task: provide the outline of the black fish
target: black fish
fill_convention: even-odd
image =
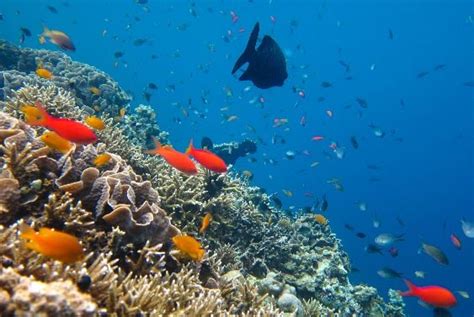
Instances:
[[[436,307],[433,311],[433,316],[436,317],[452,317],[452,315],[448,310],[444,308]]]
[[[117,51],[114,53],[114,57],[116,58],[120,58],[125,55],[124,54],[122,51],[121,51]]]
[[[344,226],[347,230],[352,231],[354,230],[354,227],[353,226],[349,224],[345,224]]]
[[[360,107],[365,108],[369,107],[368,106],[368,102],[363,98],[357,97],[356,100]]]
[[[370,244],[365,247],[365,251],[368,253],[377,253],[383,255],[382,250],[382,248],[377,245],[373,244]]]
[[[32,35],[31,31],[27,28],[23,27],[20,27],[20,29],[23,35],[28,36],[26,37],[30,37]]]
[[[259,23],[257,22],[253,29],[246,47],[244,51],[235,64],[232,70],[232,75],[244,64],[248,62],[249,64],[245,72],[240,76],[239,80],[250,80],[259,88],[264,89],[276,86],[282,86],[288,76],[285,58],[278,44],[269,36],[265,35],[259,47],[255,51],[259,30]]]
[[[203,137],[201,141],[201,148],[209,150],[212,150],[213,148],[213,144],[212,140],[208,137]]]
[[[141,46],[147,42],[149,40],[142,38],[137,38],[139,39],[135,39],[133,42],[133,45],[136,46]]]
[[[346,72],[350,72],[350,65],[347,63],[341,60],[339,60],[339,64],[344,67]]]
[[[282,207],[282,203],[280,199],[274,195],[272,195],[271,198],[275,205],[276,208],[277,206],[277,209],[281,209]]]
[[[423,72],[419,72],[416,77],[419,79],[424,77],[428,75],[430,73],[427,71],[421,71]]]
[[[323,88],[327,88],[332,87],[332,83],[327,81],[323,81],[321,84],[322,89]]]
[[[144,91],[143,96],[147,102],[150,102],[151,96],[151,94],[147,92],[145,92]]]
[[[468,82],[464,82],[463,85],[469,87],[474,87],[474,81],[466,81]]]
[[[392,40],[393,40],[394,36],[393,32],[390,28],[389,31],[389,39]]]
[[[328,202],[326,198],[326,196],[325,194],[322,198],[322,201],[320,203],[320,210],[323,211],[327,211],[328,207]]]
[[[58,11],[55,7],[48,5],[47,8],[51,13],[53,13],[57,14],[58,12]]]
[[[351,142],[351,144],[354,149],[358,149],[359,145],[357,140],[355,136],[351,136],[350,140]]]
[[[149,88],[155,90],[159,87],[155,84],[151,82],[148,84],[148,86]]]
[[[446,66],[445,64],[439,64],[435,66],[434,66],[433,70],[436,71],[444,70]]]
[[[362,232],[360,232],[356,233],[356,235],[357,237],[362,239],[366,237],[366,234]]]

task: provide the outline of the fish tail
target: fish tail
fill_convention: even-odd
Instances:
[[[249,61],[250,61],[251,57],[255,54],[255,48],[257,41],[259,30],[259,23],[257,22],[254,27],[251,34],[246,47],[244,51],[235,64],[232,70],[232,74],[233,74],[244,64]]]
[[[28,124],[36,126],[46,126],[50,117],[49,115],[39,102],[37,101],[35,105],[36,106],[26,105],[22,106],[19,110],[25,114],[25,120]]]
[[[158,151],[162,146],[159,140],[159,139],[154,136],[153,137],[152,136],[153,140],[153,141],[155,145],[155,148],[150,150],[146,150],[145,153],[150,154],[157,154]]]
[[[50,32],[50,29],[45,25],[43,25],[43,33],[39,36],[44,37],[45,37],[49,36]]]
[[[192,151],[194,149],[193,144],[193,139],[190,139],[189,145],[188,146],[185,152],[185,154],[188,154],[189,155]]]
[[[36,234],[36,233],[33,228],[32,228],[28,225],[26,223],[22,222],[20,225],[20,227],[21,237],[27,239],[32,239]]]
[[[401,296],[416,296],[416,290],[417,288],[413,283],[406,279],[403,279],[405,283],[409,289],[407,291],[401,292],[400,293]]]

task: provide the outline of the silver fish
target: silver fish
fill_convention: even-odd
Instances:
[[[470,238],[474,238],[474,224],[473,222],[469,222],[463,219],[461,220],[462,228],[462,229],[466,237]]]
[[[379,234],[375,239],[375,243],[380,246],[389,246],[397,242],[402,241],[404,240],[403,235],[404,234],[398,235],[396,235],[388,233],[381,233],[383,234]]]
[[[400,278],[402,277],[402,273],[400,273],[388,267],[385,267],[377,271],[377,273],[380,277],[388,279],[395,278]]]

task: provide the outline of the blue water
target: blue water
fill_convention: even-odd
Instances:
[[[29,28],[33,34],[22,46],[40,48],[37,37],[44,25],[65,31],[74,41],[77,51],[69,54],[73,59],[93,65],[107,72],[135,97],[132,106],[144,103],[143,90],[151,81],[160,87],[152,92],[151,105],[157,110],[160,128],[170,132],[170,140],[177,149],[184,149],[191,137],[197,140],[206,135],[216,143],[249,138],[259,140],[255,164],[243,158],[232,168],[236,171],[250,170],[255,174],[252,183],[278,195],[287,209],[314,205],[316,198],[326,194],[330,206],[326,215],[359,272],[350,274],[352,282],[372,284],[385,296],[389,288],[404,289],[402,281],[381,279],[375,272],[383,266],[392,267],[420,285],[442,285],[454,291],[465,290],[474,296],[474,241],[463,235],[460,225],[462,216],[473,220],[473,169],[473,113],[474,89],[462,83],[474,80],[474,9],[472,1],[453,0],[435,1],[297,1],[206,1],[202,2],[149,0],[148,4],[140,5],[132,1],[49,1],[1,0],[0,11],[5,18],[0,23],[0,36],[18,44],[20,26]],[[251,82],[240,82],[229,73],[244,47],[255,21],[261,22],[261,35],[271,34],[287,54],[289,78],[283,87],[261,90],[253,87],[247,92],[242,92]],[[387,252],[382,256],[365,253],[364,246],[381,232],[405,233],[405,241],[397,245],[401,254],[393,259]],[[451,263],[446,267],[441,266],[424,254],[417,254],[421,239],[440,247],[447,253]],[[458,296],[458,305],[450,311],[455,316],[470,316],[474,314],[474,302]],[[418,305],[415,298],[406,298],[407,312],[412,316],[431,316],[432,312]],[[338,159],[328,146],[333,141],[346,149],[344,159]],[[346,190],[340,193],[325,181],[332,177],[340,178]],[[464,243],[461,251],[456,250],[448,238],[455,232]],[[382,138],[377,138],[369,128],[371,124],[381,127],[386,135]],[[273,128],[273,118],[287,118],[289,122],[285,127]],[[286,144],[271,144],[275,133],[286,139]],[[350,144],[350,136],[356,136],[360,146],[356,151]],[[369,108],[363,109],[356,102],[357,97],[367,100]],[[225,122],[222,114],[239,116],[235,122]],[[367,202],[368,210],[362,213],[357,206],[358,201]],[[115,66],[114,51],[124,51],[124,55]],[[413,277],[416,270],[426,271],[425,280]],[[139,48],[132,43],[137,37],[148,40]],[[351,72],[346,74],[339,60],[350,64]],[[285,159],[288,149],[297,152],[293,160]],[[305,98],[299,96],[292,90],[294,86],[304,90]],[[369,236],[361,240],[353,234],[360,230]],[[240,18],[234,25],[229,11],[234,11]],[[374,215],[382,223],[377,230],[372,224]],[[324,135],[324,141],[310,141],[313,135]],[[264,96],[264,105],[248,102]],[[263,164],[266,157],[277,161],[276,165]],[[321,88],[322,81],[332,82],[332,88]],[[45,5],[53,5],[60,13],[51,13]],[[447,65],[441,71],[432,70],[438,63]],[[378,171],[367,169],[368,164],[379,165]],[[281,189],[291,190],[293,197],[286,197]],[[175,85],[174,93],[164,90],[167,85]],[[345,223],[354,226],[355,232],[344,229]],[[225,89],[232,89],[233,97],[226,97]],[[325,114],[326,109],[335,113],[331,119]],[[305,126],[298,124],[303,115],[307,121]],[[423,71],[430,72],[421,79],[416,76]],[[321,163],[315,168],[309,167],[314,160]],[[181,106],[189,112],[188,118],[182,114]],[[229,43],[222,38],[232,32]],[[397,216],[404,220],[404,227],[397,222]],[[57,50],[52,44],[46,44],[45,48]]]

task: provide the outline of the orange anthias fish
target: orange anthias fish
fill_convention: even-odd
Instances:
[[[71,263],[82,260],[84,257],[83,249],[77,238],[66,233],[57,231],[47,228],[42,228],[37,232],[27,225],[22,223],[20,228],[21,232],[21,237],[27,241],[26,246],[31,249],[42,254],[43,255],[65,263]]]
[[[63,32],[56,30],[50,30],[46,27],[45,26],[43,32],[40,36],[39,40],[41,44],[45,44],[45,38],[49,38],[50,42],[58,46],[62,49],[64,50],[75,51],[76,49],[73,43],[69,37],[68,35]]]
[[[189,145],[185,153],[190,155],[203,166],[208,169],[215,172],[219,173],[223,173],[227,172],[227,168],[226,164],[220,157],[208,150],[204,149],[195,149],[191,140]]]
[[[48,147],[58,151],[64,154],[68,153],[71,149],[73,146],[73,144],[67,140],[61,137],[56,133],[51,131],[46,131],[40,138],[40,140],[48,146]]]
[[[44,68],[39,68],[36,71],[36,73],[39,77],[50,80],[53,76],[53,74],[48,70]]]
[[[207,213],[203,218],[201,226],[199,230],[199,233],[203,234],[206,231],[212,220],[212,215],[211,213]]]
[[[404,280],[409,290],[404,292],[399,293],[402,296],[413,296],[417,297],[422,301],[426,303],[435,307],[448,308],[454,306],[457,302],[455,296],[448,289],[438,286],[417,286],[407,280]]]
[[[38,100],[34,106],[23,106],[20,110],[25,114],[26,122],[31,125],[36,126],[42,126],[57,133],[60,136],[68,141],[80,144],[89,144],[97,141],[97,137],[92,130],[85,125],[75,120],[54,117],[48,114],[39,101]]]
[[[199,241],[190,236],[184,235],[177,235],[172,238],[172,240],[178,250],[188,256],[195,261],[200,261],[204,257],[205,253]]]
[[[170,165],[182,172],[188,174],[197,174],[197,169],[194,162],[185,154],[177,151],[172,148],[172,147],[167,145],[163,146],[161,144],[155,137],[154,139],[155,145],[155,149],[146,151],[146,153],[151,154],[159,155],[163,157]]]
[[[110,159],[111,159],[111,155],[107,153],[104,153],[97,155],[93,162],[96,167],[101,167],[109,163]]]
[[[461,241],[454,233],[452,234],[451,234],[450,238],[452,243],[457,249],[461,249],[462,243],[461,245]]]
[[[94,129],[98,130],[102,130],[105,129],[105,124],[101,119],[96,116],[89,116],[85,118],[85,123]]]

